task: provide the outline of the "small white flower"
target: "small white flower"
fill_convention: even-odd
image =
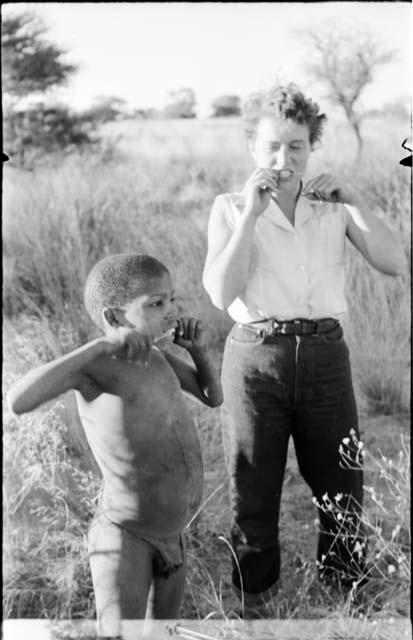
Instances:
[[[321,557],[321,560],[323,563],[326,558],[326,556],[324,553]]]
[[[355,430],[353,429],[355,428],[351,428],[349,432],[351,436],[355,436],[356,434]]]
[[[363,552],[362,546],[359,541],[357,541],[354,547],[354,553],[357,553],[359,557],[362,555],[362,550]]]
[[[322,497],[322,501],[327,502],[328,500],[328,493],[326,492]]]
[[[357,445],[358,449],[362,449],[364,447],[364,443],[361,441],[359,441]]]
[[[389,575],[390,575],[396,571],[396,569],[394,565],[390,564],[391,565],[388,565],[387,571]]]
[[[337,515],[337,519],[340,520],[342,520],[343,517],[341,513],[338,513]]]
[[[347,445],[349,444],[350,440],[348,437],[346,437],[342,439],[342,442]]]
[[[341,493],[337,493],[335,497],[335,501],[338,502],[343,498],[343,494]]]

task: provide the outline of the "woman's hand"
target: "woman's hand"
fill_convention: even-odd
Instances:
[[[308,181],[303,188],[302,195],[311,200],[316,200],[328,202],[338,202],[351,205],[356,205],[357,201],[357,195],[352,189],[334,176],[330,174],[321,174],[321,175]]]
[[[195,348],[204,347],[206,343],[205,334],[205,330],[201,322],[195,318],[183,317],[178,320],[175,335],[174,343],[190,351]]]
[[[244,210],[246,214],[258,218],[268,206],[271,196],[271,192],[278,190],[278,181],[275,172],[270,169],[257,168],[248,180],[244,188],[244,192],[246,196],[245,206]]]

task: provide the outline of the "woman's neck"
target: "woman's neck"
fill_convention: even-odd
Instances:
[[[279,191],[276,198],[274,199],[276,203],[292,225],[293,227],[295,223],[295,212],[296,206],[299,196],[301,192],[302,185],[301,180],[299,184],[295,189],[291,189],[291,191]]]

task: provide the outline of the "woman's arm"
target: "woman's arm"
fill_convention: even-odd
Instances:
[[[330,174],[323,174],[307,182],[302,194],[313,191],[322,199],[343,203],[350,214],[346,232],[349,239],[375,269],[387,275],[397,276],[405,274],[406,269],[406,261],[401,242],[397,237],[383,221],[367,208],[360,197],[350,186],[343,183]]]
[[[218,309],[226,309],[238,297],[245,287],[248,275],[252,252],[255,224],[255,220],[250,216],[244,214],[237,222],[233,232],[226,223],[222,209],[214,207],[208,224],[208,252],[203,275],[203,284],[213,303]]]
[[[353,204],[347,204],[345,205],[350,214],[347,230],[347,236],[353,244],[373,267],[379,271],[387,275],[396,276],[404,275],[406,271],[406,260],[401,242],[394,232],[377,216],[373,213],[359,201],[355,199]]]
[[[241,217],[237,221],[235,227],[232,231],[225,220],[222,200],[218,198],[215,202],[210,218],[208,228],[208,252],[203,275],[203,284],[214,305],[221,309],[225,309],[238,297],[245,287],[249,270],[253,246],[255,225],[259,217],[268,205],[271,195],[271,191],[278,187],[271,170],[257,169],[248,181],[245,188],[246,198],[245,206]]]

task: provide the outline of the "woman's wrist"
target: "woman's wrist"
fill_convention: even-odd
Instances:
[[[242,224],[246,226],[255,226],[256,223],[261,214],[261,212],[255,212],[254,209],[249,208],[245,207],[243,211],[243,213],[240,219],[240,224]]]

